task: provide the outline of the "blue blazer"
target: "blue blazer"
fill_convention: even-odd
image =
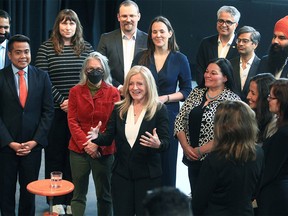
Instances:
[[[9,151],[13,151],[8,145],[12,142],[24,142],[34,140],[39,144],[32,150],[34,151],[47,145],[47,136],[53,117],[54,112],[51,88],[51,82],[47,73],[33,66],[28,66],[28,95],[24,109],[21,106],[17,92],[12,66],[10,65],[0,71],[0,150]]]
[[[113,172],[119,175],[128,179],[153,178],[162,176],[161,156],[160,152],[166,150],[169,146],[169,137],[168,118],[167,109],[164,104],[156,113],[152,119],[148,121],[144,119],[141,124],[138,135],[134,144],[132,148],[128,142],[125,134],[126,114],[122,120],[119,115],[119,105],[116,105],[113,111],[107,126],[105,133],[99,135],[99,137],[95,140],[92,141],[99,145],[110,145],[115,138],[116,149],[115,160],[113,168]],[[152,134],[154,128],[157,128],[157,133],[161,143],[160,149],[155,149],[147,147],[141,145],[139,140],[141,136],[147,131]]]
[[[122,30],[118,29],[111,32],[102,34],[100,40],[98,44],[97,51],[106,56],[109,60],[109,64],[111,71],[111,75],[113,79],[113,85],[116,87],[120,86],[118,85],[123,85],[124,81],[124,66],[123,51],[122,38],[121,31]],[[136,41],[135,46],[134,57],[139,52],[147,48],[147,35],[144,31],[137,30]]]

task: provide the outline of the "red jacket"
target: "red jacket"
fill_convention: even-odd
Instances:
[[[68,110],[68,123],[71,134],[71,138],[69,142],[69,149],[75,152],[80,153],[85,153],[83,144],[87,141],[86,136],[91,127],[97,126],[98,122],[102,120],[101,132],[105,131],[107,123],[113,110],[115,102],[120,101],[120,94],[116,88],[103,82],[102,83],[100,89],[96,93],[93,98],[87,85],[77,85],[70,89],[69,97]],[[115,151],[115,145],[113,141],[113,144],[109,146],[105,146],[101,147],[101,154],[104,155],[113,154]]]

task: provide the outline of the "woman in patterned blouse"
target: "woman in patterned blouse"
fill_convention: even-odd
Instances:
[[[217,106],[223,101],[230,100],[240,100],[239,96],[234,93],[233,69],[229,61],[223,58],[218,58],[210,61],[204,74],[204,79],[200,85],[193,89],[181,108],[179,113],[176,118],[174,132],[174,134],[178,139],[184,152],[183,163],[188,166],[188,172],[191,190],[191,194],[195,188],[202,163],[207,153],[211,151],[213,143],[213,139],[214,117]]]

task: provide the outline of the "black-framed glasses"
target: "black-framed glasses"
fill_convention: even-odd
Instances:
[[[248,39],[243,39],[237,38],[236,41],[237,44],[240,44],[242,42],[244,44],[248,44],[250,42],[254,42],[252,40]]]
[[[274,97],[273,97],[269,94],[267,98],[268,101],[274,100],[278,98]]]
[[[225,24],[224,23],[228,26],[231,26],[236,23],[237,22],[235,22],[228,20],[218,19],[217,22],[221,25]]]

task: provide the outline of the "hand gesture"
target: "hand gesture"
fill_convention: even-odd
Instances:
[[[98,138],[99,131],[102,124],[102,123],[100,120],[98,124],[95,128],[91,127],[90,132],[89,130],[87,134],[88,134],[86,138],[90,141],[95,139]]]
[[[156,128],[154,128],[153,131],[153,135],[150,133],[146,131],[145,134],[147,135],[141,135],[140,142],[141,145],[148,147],[155,148],[159,148],[161,143],[158,136],[156,132]]]

